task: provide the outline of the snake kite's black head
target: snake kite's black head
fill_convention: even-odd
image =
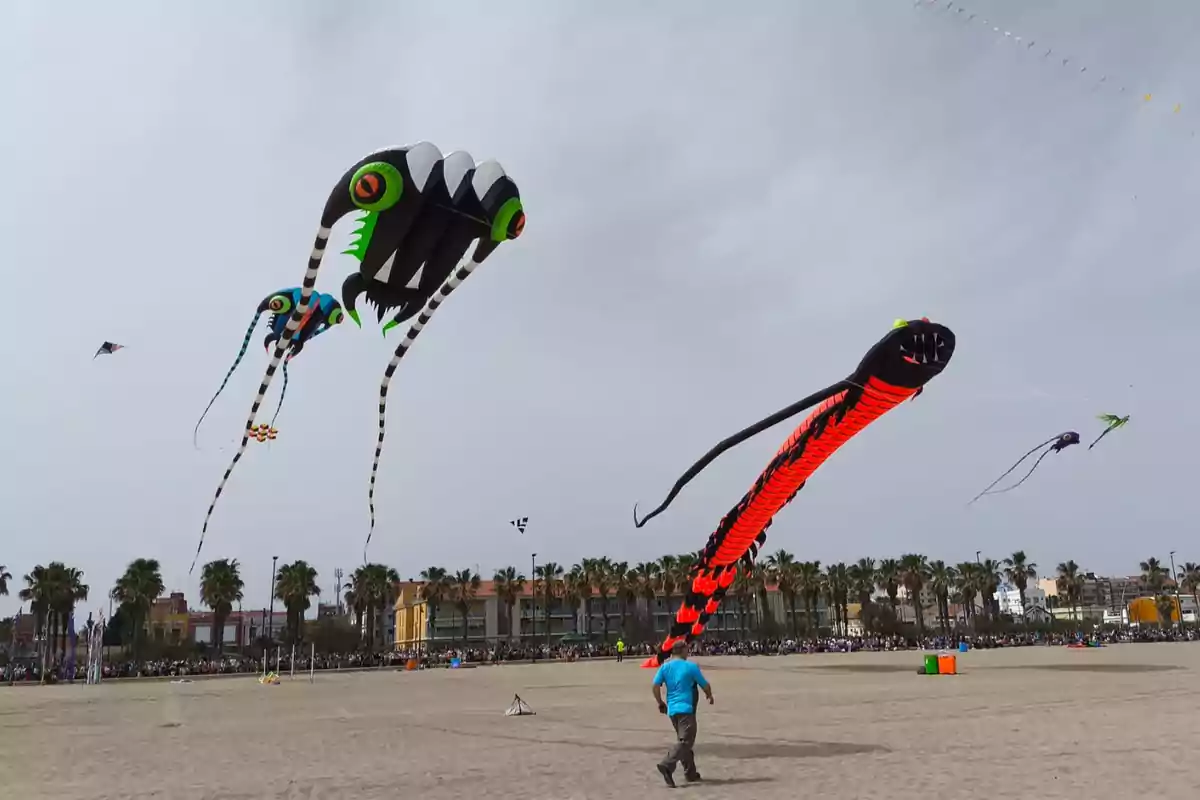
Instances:
[[[861,384],[873,377],[895,387],[919,390],[946,367],[954,352],[956,340],[952,330],[922,317],[918,320],[896,320],[891,331],[868,352],[849,380]]]

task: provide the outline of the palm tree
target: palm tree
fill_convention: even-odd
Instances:
[[[518,600],[524,591],[526,579],[515,567],[510,566],[496,570],[493,577],[493,583],[498,601],[506,608],[506,616],[510,642],[514,636],[513,613]]]
[[[1001,582],[1001,562],[990,558],[982,561],[979,568],[980,586],[981,593],[987,603],[988,613],[992,620],[998,619],[999,613],[999,605],[997,597],[997,591]]]
[[[906,589],[913,607],[918,638],[924,637],[923,608],[921,594],[930,572],[928,561],[926,556],[918,554],[905,554],[900,558],[901,580]]]
[[[1139,567],[1142,571],[1141,580],[1144,588],[1148,593],[1156,595],[1160,592],[1169,576],[1169,570],[1161,564],[1157,558],[1152,557],[1139,563]]]
[[[898,594],[901,577],[901,569],[900,562],[892,557],[880,560],[876,575],[876,586],[886,593],[893,618],[898,620]]]
[[[1004,572],[1009,582],[1017,588],[1021,605],[1023,620],[1028,611],[1026,603],[1026,591],[1029,580],[1037,577],[1037,563],[1027,562],[1027,557],[1024,551],[1018,550],[1002,562],[1005,566]]]
[[[162,577],[160,565],[157,559],[138,558],[130,563],[123,574],[117,581],[111,593],[111,598],[117,602],[123,615],[130,622],[126,628],[135,659],[139,658],[151,607],[156,599],[163,594],[165,587]]]
[[[796,612],[797,577],[798,565],[793,554],[781,549],[768,557],[766,562],[768,575],[775,584],[788,606],[791,622],[792,635],[794,640],[798,640],[799,636]]]
[[[591,561],[589,576],[601,609],[603,642],[607,643],[609,630],[608,597],[613,592],[615,576],[613,562],[607,557],[602,557]],[[591,615],[589,610],[588,618],[590,621]]]
[[[576,610],[576,632],[590,635],[591,629],[591,603],[593,592],[592,583],[595,571],[595,559],[584,559],[581,563],[573,566],[570,572],[573,576],[575,601],[572,605]],[[582,605],[584,625],[584,631],[578,631],[578,608]]]
[[[428,623],[430,634],[429,639],[436,639],[436,621],[440,605],[445,602],[449,593],[450,578],[445,568],[432,566],[421,571],[420,576],[422,583],[419,592],[420,598],[425,602],[428,610]],[[428,651],[428,642],[425,647]]]
[[[1155,597],[1156,610],[1158,615],[1159,625],[1160,629],[1165,629],[1171,626],[1173,622],[1172,615],[1174,614],[1176,601],[1174,595],[1163,592]]]
[[[673,599],[677,587],[678,569],[678,562],[676,556],[666,555],[658,559],[657,584],[658,592],[662,594],[664,603],[669,616],[674,614]]]
[[[232,611],[233,603],[243,601],[244,582],[240,576],[240,566],[237,560],[220,559],[209,562],[203,566],[200,581],[200,600],[213,611],[213,621],[210,642],[218,654],[222,652],[223,646],[225,622]]]
[[[35,622],[35,630],[40,632],[45,631],[44,646],[49,648],[49,643],[56,634],[56,622],[53,618],[52,601],[54,591],[53,576],[49,569],[42,565],[38,565],[22,577],[26,587],[17,592],[19,599],[30,603]]]
[[[87,599],[90,588],[82,582],[83,574],[80,569],[68,567],[61,562],[52,562],[46,569],[47,583],[49,590],[49,606],[53,617],[57,622],[59,641],[58,645],[61,659],[65,661],[69,625],[76,604]],[[54,638],[49,640],[52,653],[54,648]]]
[[[612,564],[612,574],[614,595],[618,599],[620,607],[620,619],[619,636],[624,637],[626,633],[626,622],[631,604],[635,604],[637,599],[637,585],[635,573],[629,568],[628,562],[621,561]]]
[[[754,578],[752,574],[752,568],[743,563],[738,566],[736,574],[729,590],[738,600],[738,612],[739,628],[738,637],[741,642],[745,640],[748,627],[747,622],[747,616],[749,608],[749,598],[753,595],[754,583]]]
[[[355,619],[355,625],[360,641],[367,636],[364,621],[367,609],[369,591],[365,583],[366,575],[357,569],[349,581],[344,586],[345,591],[344,600],[347,609],[353,611]]]
[[[861,558],[856,563],[849,566],[847,572],[849,583],[849,590],[853,592],[860,606],[860,621],[865,625],[870,616],[868,611],[874,587],[876,564],[874,558]]]
[[[951,589],[955,587],[956,573],[955,569],[941,560],[936,560],[929,563],[928,568],[928,584],[936,598],[938,606],[938,616],[943,636],[948,635],[949,621],[949,597]]]
[[[957,573],[957,577],[954,584],[957,589],[962,601],[965,621],[970,621],[974,625],[977,621],[976,599],[980,596],[982,583],[980,565],[972,560],[968,562],[961,562],[954,568]]]
[[[12,580],[12,575],[8,572],[8,568],[4,565],[0,565],[0,596],[6,596],[9,594],[8,581]]]
[[[843,634],[848,635],[849,631],[848,621],[848,602],[850,591],[849,569],[845,563],[840,562],[833,565],[830,569],[830,573],[833,579],[833,586],[834,604],[839,610]]]
[[[1057,574],[1056,585],[1059,595],[1065,598],[1074,618],[1078,621],[1078,603],[1081,597],[1084,578],[1077,563],[1072,560],[1058,564],[1056,570]]]
[[[1190,593],[1193,599],[1195,609],[1200,613],[1200,563],[1190,562],[1186,562],[1182,567],[1177,578],[1181,589]],[[1196,618],[1200,623],[1200,617]]]
[[[386,612],[394,603],[399,576],[395,569],[382,564],[370,563],[356,569],[350,580],[356,606],[361,606],[365,620],[365,629],[360,627],[366,638],[369,651],[374,652],[378,617],[380,612]]]
[[[304,560],[297,560],[291,564],[280,567],[277,572],[274,590],[274,597],[283,603],[287,614],[287,624],[293,646],[301,640],[304,613],[311,607],[310,596],[320,596],[320,588],[317,581],[318,572]]]
[[[579,621],[578,610],[580,605],[590,594],[587,576],[580,565],[575,565],[565,576],[562,583],[562,598],[565,604],[572,612],[573,632],[577,634],[582,633],[579,629]]]
[[[819,626],[817,616],[817,599],[820,593],[821,585],[821,566],[820,561],[808,561],[798,564],[796,571],[795,580],[797,589],[803,601],[809,632],[815,642],[819,635]]]
[[[677,573],[676,585],[681,590],[681,594],[686,594],[688,588],[695,574],[699,561],[697,553],[693,553],[689,552],[675,556],[675,561]]]
[[[644,601],[647,614],[647,618],[651,635],[654,635],[654,602],[657,597],[658,577],[659,568],[656,562],[640,562],[631,571],[635,594]]]
[[[459,612],[462,624],[463,642],[465,647],[469,637],[469,612],[481,585],[481,579],[479,574],[469,569],[464,569],[453,574],[450,579],[449,588],[449,596]]]
[[[551,604],[552,598],[558,595],[560,591],[564,573],[563,567],[555,562],[547,562],[536,567],[536,577],[539,581],[544,600],[544,611],[546,642],[548,647],[551,639]]]
[[[768,603],[766,591],[766,578],[764,568],[757,563],[751,563],[746,568],[747,575],[755,600],[755,611],[754,615],[756,631],[760,642],[772,633],[769,628],[772,621],[768,611]]]

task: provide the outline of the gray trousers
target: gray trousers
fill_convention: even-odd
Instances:
[[[697,734],[697,719],[694,713],[673,714],[670,719],[676,735],[677,741],[670,749],[661,764],[673,771],[678,763],[682,762],[686,776],[692,776],[697,774],[693,749]]]

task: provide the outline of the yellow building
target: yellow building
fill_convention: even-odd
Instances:
[[[652,640],[666,635],[682,600],[681,592],[667,598],[660,594],[651,600],[640,597],[626,607],[622,599],[611,594],[604,601],[594,594],[588,602],[553,596],[547,609],[544,594],[534,597],[530,583],[526,583],[511,609],[497,596],[494,581],[483,580],[468,610],[465,629],[458,605],[444,600],[432,615],[421,595],[421,581],[397,583],[396,587],[394,648],[403,652],[424,646],[438,647],[476,646],[498,642],[541,644],[560,640],[565,635],[583,635],[596,642],[603,641],[606,630],[609,643],[623,635],[628,643],[636,626]],[[738,612],[738,598],[727,596],[708,626],[706,635],[719,639],[752,638],[758,634],[759,613],[769,614],[784,634],[792,630],[789,611],[776,587],[767,585],[767,608],[759,609],[759,597],[748,598],[750,605],[744,615]],[[828,611],[821,602],[815,612],[819,626],[829,625]],[[802,628],[805,621],[805,611],[799,604],[795,610]]]
[[[156,599],[150,609],[146,624],[151,640],[171,644],[179,644],[189,641],[189,615],[186,600],[182,592],[173,592],[168,597]]]
[[[407,649],[413,644],[423,640],[427,622],[427,607],[420,597],[420,583],[405,581],[397,585],[396,600],[394,605],[395,619],[395,644],[398,649]]]
[[[401,651],[429,644],[452,645],[460,643],[478,644],[495,639],[507,632],[499,627],[504,611],[499,608],[493,582],[483,580],[467,611],[465,631],[460,607],[447,599],[432,611],[421,595],[421,582],[403,581],[396,585],[394,646]]]

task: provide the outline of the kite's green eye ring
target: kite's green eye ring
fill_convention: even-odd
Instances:
[[[525,216],[520,198],[512,196],[499,209],[492,223],[491,237],[494,242],[501,242],[518,238],[523,231],[525,223]]]
[[[328,325],[332,326],[341,323],[344,319],[344,314],[342,308],[336,308],[331,311],[328,320]]]
[[[351,178],[349,188],[351,199],[355,206],[367,211],[380,212],[385,211],[394,206],[400,199],[403,193],[404,180],[398,169],[388,162],[371,162],[360,167]]]
[[[268,303],[268,309],[272,312],[277,314],[288,313],[292,306],[291,299],[285,295],[276,295],[271,298]]]

